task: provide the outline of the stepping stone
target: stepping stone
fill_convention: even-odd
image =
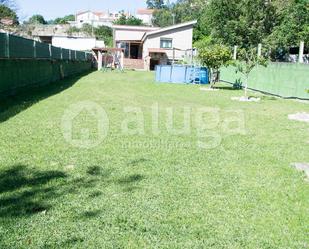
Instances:
[[[219,91],[219,89],[207,87],[200,87],[200,90],[203,91]]]
[[[302,171],[305,173],[307,179],[305,180],[309,181],[309,163],[292,163],[291,166],[295,168],[297,169],[295,170]]]
[[[299,113],[293,114],[288,115],[288,119],[293,120],[305,122],[308,122],[309,124],[309,113],[301,112],[303,113]]]

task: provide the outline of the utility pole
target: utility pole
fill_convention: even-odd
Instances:
[[[175,25],[175,14],[173,12],[172,16],[173,20],[173,25]]]

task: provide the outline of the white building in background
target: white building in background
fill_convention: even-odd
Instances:
[[[80,12],[76,14],[75,21],[69,23],[73,26],[80,28],[86,23],[87,24],[93,25],[94,27],[103,26],[107,26],[111,27],[114,21],[115,21],[123,14],[120,12],[113,12],[109,11],[105,12],[89,11],[83,11],[85,12]],[[123,13],[124,15],[128,16],[131,14],[127,13]]]
[[[152,22],[153,14],[155,10],[153,9],[137,9],[136,13],[136,17],[142,20],[145,25],[147,25],[152,26]]]

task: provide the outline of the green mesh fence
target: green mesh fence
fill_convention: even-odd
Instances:
[[[60,59],[67,60],[76,60],[85,61],[85,52],[65,49],[60,48],[52,46],[48,44],[39,42],[32,40],[12,35],[8,35],[5,33],[0,33],[0,58],[15,58],[24,59],[28,58],[49,59],[62,60]],[[91,53],[86,53],[87,60],[91,60],[92,56]]]
[[[51,83],[72,75],[77,75],[90,70],[92,65],[91,62],[92,56],[90,53],[86,53],[87,60],[85,60],[85,52],[78,51],[59,48],[43,43],[38,42],[20,37],[15,36],[4,33],[0,33],[0,96],[4,96],[18,92],[22,89],[35,86],[39,86]]]
[[[62,59],[62,49],[57,47],[53,47],[51,48],[52,52],[52,59]]]
[[[76,60],[77,59],[76,56],[76,51],[75,50],[71,50],[71,60]]]
[[[35,56],[34,49],[34,41],[29,39],[27,39],[20,37],[10,35],[8,39],[9,39],[9,57],[12,58],[32,58]]]
[[[49,58],[51,57],[50,52],[49,46],[48,44],[36,42],[35,45],[35,57],[38,58]]]
[[[48,84],[73,75],[77,75],[90,70],[91,68],[91,62],[87,61],[59,61],[30,59],[28,60],[20,60],[2,59],[0,62],[0,96],[4,96],[8,95],[13,94],[26,88],[32,87],[36,87]]]
[[[7,49],[6,38],[6,34],[4,33],[0,33],[0,57],[7,57],[6,54]]]
[[[71,59],[70,58],[70,50],[66,49],[62,49],[62,59],[67,60]]]
[[[289,98],[293,97],[305,99],[309,99],[309,65],[305,64],[289,63],[270,63],[267,67],[257,66],[251,73],[249,77],[248,87],[252,89],[276,95]],[[239,79],[244,83],[244,76],[236,71],[234,67],[221,68],[221,80],[226,81],[232,83]]]
[[[84,61],[85,59],[85,52],[79,51],[77,51],[76,57],[77,55],[77,60]]]

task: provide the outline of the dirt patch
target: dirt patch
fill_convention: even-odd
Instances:
[[[259,98],[251,97],[240,96],[242,97],[231,97],[231,101],[232,100],[243,102],[258,102],[262,99]]]
[[[300,113],[292,114],[288,115],[288,119],[293,120],[305,122],[308,122],[309,124],[309,113],[302,112],[304,113]]]
[[[306,177],[306,181],[309,181],[309,163],[292,163],[291,166],[295,168],[296,168],[296,170],[300,171],[305,173]]]

